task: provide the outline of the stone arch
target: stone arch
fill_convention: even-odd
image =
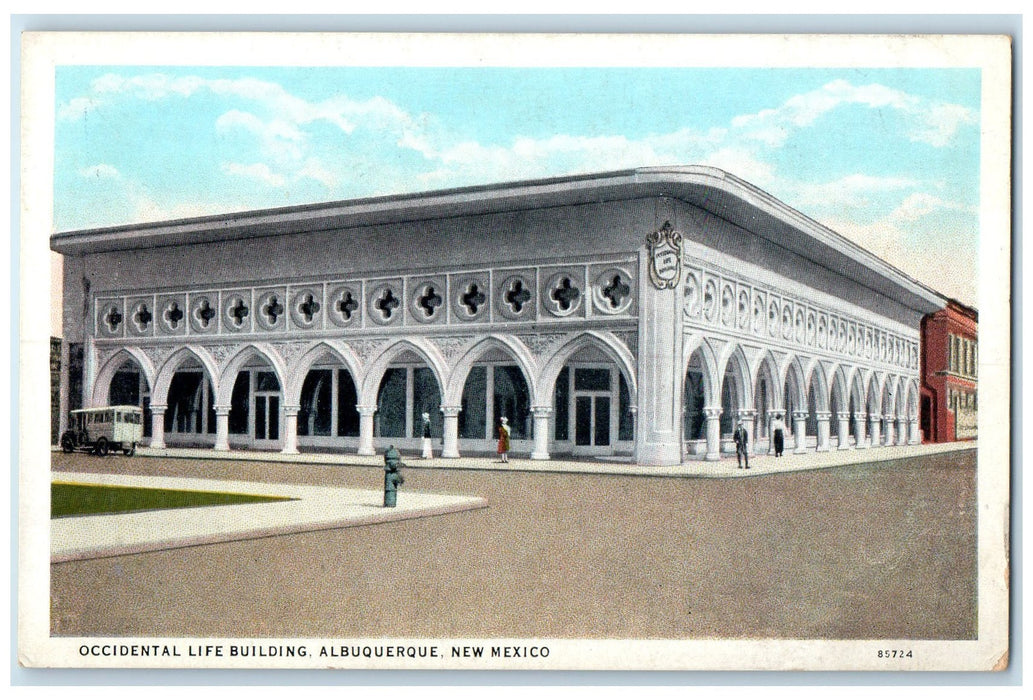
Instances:
[[[753,379],[754,409],[757,413],[754,424],[755,434],[754,441],[769,434],[769,419],[768,411],[775,410],[782,410],[784,403],[783,395],[784,388],[780,380],[775,359],[770,351],[765,351],[761,356],[757,364]]]
[[[861,411],[866,406],[866,397],[867,393],[865,387],[867,383],[865,379],[865,373],[863,369],[855,366],[848,376],[849,398],[854,401],[858,411]]]
[[[293,367],[287,369],[288,376],[284,388],[284,405],[299,405],[302,389],[306,378],[313,365],[322,358],[328,355],[341,363],[348,370],[357,386],[360,373],[360,363],[351,348],[341,343],[326,340],[316,342],[299,358]]]
[[[810,410],[815,411],[829,411],[829,402],[831,395],[828,376],[827,377],[822,363],[815,358],[809,364],[806,371],[808,394],[808,406],[810,402],[810,389],[813,388],[813,392],[816,403],[815,407],[809,406]]]
[[[896,414],[895,405],[896,407],[896,377],[893,375],[888,375],[884,380],[882,384],[880,405],[881,413],[884,417],[895,418]]]
[[[154,390],[156,375],[153,365],[148,357],[138,347],[123,347],[105,361],[95,379],[92,395],[91,406],[100,406],[107,405],[110,386],[116,372],[128,361],[134,362],[140,369],[150,389]]]
[[[359,398],[361,405],[376,405],[381,382],[385,373],[392,362],[404,352],[410,351],[421,357],[434,374],[440,391],[445,386],[448,375],[447,364],[437,348],[424,338],[406,338],[393,341],[382,351],[380,356],[365,369],[362,378],[355,383],[359,389]]]
[[[169,390],[173,377],[185,361],[192,359],[196,360],[203,368],[211,385],[215,396],[219,397],[223,387],[222,378],[218,372],[215,361],[205,348],[197,346],[184,346],[172,354],[164,363],[157,373],[152,390],[151,405],[167,405]]]
[[[216,389],[217,405],[230,406],[232,398],[232,394],[237,375],[247,362],[257,358],[265,361],[272,369],[283,393],[286,385],[285,378],[286,373],[283,361],[277,352],[270,346],[264,343],[250,343],[239,349],[223,368],[218,385]]]
[[[617,367],[624,377],[629,389],[631,405],[634,406],[637,400],[637,383],[635,373],[635,360],[625,345],[609,332],[585,331],[570,339],[561,345],[543,366],[537,378],[537,397],[553,397],[556,380],[560,372],[571,356],[580,350],[589,347],[594,347],[602,351]]]
[[[806,389],[804,368],[800,359],[794,355],[789,355],[784,363],[780,373],[784,389],[782,399],[787,405],[791,404],[796,408],[792,410],[802,410],[806,405]]]
[[[908,381],[907,418],[910,420],[919,420],[919,400],[920,390],[917,379],[913,378]]]
[[[717,359],[711,347],[703,340],[702,336],[695,336],[691,342],[686,342],[682,376],[682,380],[684,381],[693,362],[693,357],[698,357],[698,364],[702,377],[704,393],[704,402],[706,406],[718,405],[720,400],[720,377]]]
[[[906,377],[902,375],[897,378],[897,386],[896,416],[899,418],[907,418],[908,402],[909,397],[908,393],[909,385]]]
[[[833,370],[830,375],[830,384],[828,402],[829,410],[833,412],[831,419],[834,425],[838,418],[837,414],[841,412],[845,412],[849,411],[850,401],[849,386],[847,378],[848,370],[843,364],[839,364]]]
[[[727,373],[731,371],[736,381],[736,399],[740,407],[753,406],[753,372],[750,367],[743,350],[740,345],[734,344],[729,347],[720,363],[722,382]]]
[[[539,397],[543,395],[538,393],[536,363],[525,345],[514,337],[502,334],[491,334],[476,341],[456,362],[451,372],[448,382],[443,391],[443,405],[459,406],[468,375],[475,363],[488,351],[499,350],[510,356],[520,368],[528,387],[532,406],[539,406]]]
[[[729,350],[720,366],[722,367],[720,375],[721,383],[720,391],[722,412],[720,419],[721,433],[730,435],[734,429],[739,417],[738,412],[747,409],[753,409],[753,388],[751,380],[752,374],[742,348],[737,345],[730,345]]]

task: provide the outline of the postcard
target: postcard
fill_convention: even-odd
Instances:
[[[22,35],[18,619],[19,661],[26,667],[105,668],[601,670],[1003,670],[1009,665],[1011,41],[1007,36],[144,33],[39,32]]]

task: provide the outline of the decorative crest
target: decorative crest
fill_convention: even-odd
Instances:
[[[669,220],[665,222],[662,227],[646,237],[650,257],[649,274],[652,282],[657,289],[673,289],[679,284],[681,275],[682,257],[682,234],[674,230]]]

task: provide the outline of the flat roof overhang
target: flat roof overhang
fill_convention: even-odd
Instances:
[[[944,308],[948,299],[847,239],[750,184],[720,169],[698,166],[642,168],[602,173],[268,209],[185,219],[56,233],[51,239],[51,249],[62,254],[71,255],[206,243],[516,211],[668,196],[704,210],[815,263],[926,314]]]

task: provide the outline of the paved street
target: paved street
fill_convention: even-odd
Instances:
[[[409,469],[403,490],[484,497],[489,508],[411,520],[57,564],[52,565],[52,632],[63,635],[403,637],[820,638],[973,638],[976,624],[975,450],[965,450],[879,463],[738,478],[654,478],[598,474]],[[53,471],[99,471],[377,489],[383,469],[272,462],[107,457],[53,454]]]

